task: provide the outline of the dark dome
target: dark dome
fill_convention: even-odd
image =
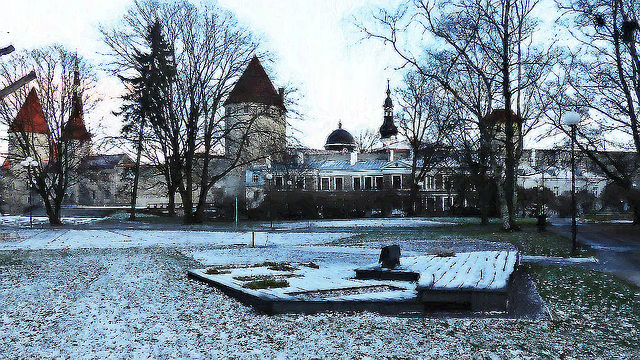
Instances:
[[[379,130],[382,139],[386,139],[397,135],[398,131],[397,127],[393,122],[392,117],[387,118],[385,116],[385,120]]]
[[[342,129],[341,124],[339,124],[339,128],[333,131],[327,138],[325,146],[325,150],[334,150],[341,151],[345,149],[352,152],[355,148],[355,142],[353,136],[346,130]]]
[[[391,99],[388,95],[386,99],[385,99],[383,107],[388,108],[392,108],[393,106],[393,104]]]

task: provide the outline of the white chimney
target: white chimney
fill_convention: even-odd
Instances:
[[[298,165],[302,165],[304,162],[304,153],[300,151],[298,151],[297,154],[297,163]]]
[[[271,169],[272,165],[271,157],[269,156],[267,156],[266,160],[265,158],[266,163],[266,167],[269,169]]]
[[[389,159],[390,163],[392,161],[394,161],[394,150],[392,149],[390,149],[389,154]]]
[[[358,153],[357,151],[353,151],[350,155],[351,155],[350,159],[350,163],[351,165],[355,165],[358,160]]]

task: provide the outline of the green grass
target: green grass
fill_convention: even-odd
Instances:
[[[529,268],[540,294],[545,301],[551,314],[551,330],[559,332],[565,336],[577,338],[588,345],[600,346],[608,344],[614,344],[635,351],[640,350],[640,288],[610,275],[596,271],[571,267],[544,266],[536,265]]]
[[[266,261],[268,262],[259,263],[252,266],[255,267],[268,267],[268,269],[276,271],[294,271],[299,269],[286,262],[279,262],[281,263]]]
[[[368,231],[364,230],[358,235],[336,241],[334,245],[343,245],[353,243],[370,242],[383,240],[389,243],[396,241],[442,240],[447,239],[461,240],[468,239],[474,239],[492,242],[506,242],[514,245],[525,255],[559,256],[563,257],[576,256],[572,251],[571,241],[550,231],[539,233],[536,228],[534,219],[522,219],[518,221],[521,231],[508,232],[502,231],[500,221],[493,221],[487,225],[481,225],[477,222],[465,222],[454,225],[443,225],[410,229],[377,229]],[[590,256],[593,252],[581,251],[577,256]]]
[[[255,290],[258,289],[279,288],[288,287],[289,285],[288,281],[284,280],[277,280],[273,278],[264,278],[266,279],[255,280],[247,283],[242,286],[246,288]]]

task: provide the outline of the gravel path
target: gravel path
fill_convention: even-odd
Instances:
[[[13,251],[0,251],[0,354],[6,359],[52,358],[91,359],[324,359],[495,359],[580,358],[597,353],[605,358],[626,357],[616,348],[604,349],[598,344],[580,341],[569,334],[558,334],[548,321],[489,319],[440,319],[387,317],[369,313],[266,316],[258,314],[215,289],[186,278],[186,269],[203,265],[184,255],[204,251],[217,251],[222,256],[245,253],[252,258],[261,249],[218,249],[159,247],[146,248]],[[272,256],[288,257],[288,249],[272,249]],[[353,254],[343,260],[366,259]],[[638,355],[626,354],[627,359]]]

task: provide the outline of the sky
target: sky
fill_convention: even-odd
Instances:
[[[391,88],[399,86],[402,75],[396,68],[400,63],[391,50],[376,41],[365,40],[354,24],[354,15],[364,13],[380,6],[391,7],[395,0],[218,0],[218,6],[229,10],[260,39],[262,48],[273,53],[274,62],[266,65],[275,88],[291,85],[298,89],[301,120],[292,121],[291,133],[305,145],[314,148],[321,148],[330,132],[336,129],[339,121],[355,136],[366,129],[376,131],[382,123],[383,110],[382,105],[386,95],[387,78],[391,80]],[[66,0],[63,6],[56,0],[0,0],[2,12],[0,16],[0,46],[12,44],[18,49],[29,49],[56,43],[62,44],[94,62],[99,70],[108,59],[101,55],[106,52],[98,29],[99,25],[110,26],[117,22],[131,4],[133,0]],[[90,131],[115,134],[120,121],[111,114],[118,108],[117,98],[121,88],[118,80],[100,72],[96,89],[105,100],[85,119]]]

